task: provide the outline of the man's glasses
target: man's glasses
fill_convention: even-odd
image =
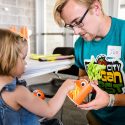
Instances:
[[[63,27],[70,29],[74,30],[72,29],[75,27],[81,28],[84,24],[83,23],[82,24],[83,20],[87,14],[90,8],[90,6],[85,12],[84,14],[79,21],[76,21],[72,24],[65,24],[65,26]]]

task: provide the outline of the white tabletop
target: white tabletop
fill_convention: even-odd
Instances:
[[[46,60],[46,62],[42,62],[35,60],[28,60],[27,63],[26,69],[24,74],[22,75],[21,79],[27,79],[41,75],[42,75],[56,71],[63,70],[61,69],[66,69],[70,67],[71,67],[72,64],[74,64],[74,60],[73,59],[71,60],[72,59],[69,59],[65,60],[60,60],[47,62]]]

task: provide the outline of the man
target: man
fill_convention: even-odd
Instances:
[[[87,66],[91,60],[92,55],[95,59],[95,63],[107,66],[105,71],[101,71],[102,79],[98,81],[98,86],[92,83],[92,85],[96,92],[92,96],[92,101],[86,104],[78,105],[82,109],[91,110],[92,115],[98,119],[102,125],[125,125],[125,93],[125,84],[124,79],[125,65],[124,67],[125,61],[125,51],[124,53],[125,47],[125,21],[105,15],[103,11],[101,0],[57,0],[54,9],[54,16],[55,20],[60,26],[64,26],[66,28],[72,29],[76,35],[81,35],[78,39],[75,44],[75,62],[79,69],[79,77],[83,77],[86,78],[87,74]],[[93,122],[89,124],[93,124]]]

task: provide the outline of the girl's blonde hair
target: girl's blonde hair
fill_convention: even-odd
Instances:
[[[61,13],[64,7],[67,3],[67,2],[71,0],[56,0],[56,2],[54,8],[54,13],[53,11],[54,15],[54,18],[56,22],[59,26],[64,26],[64,22],[61,16]],[[76,1],[78,3],[82,4],[88,7],[93,4],[93,2],[96,0],[73,0]],[[102,0],[98,0],[98,1],[102,7]],[[103,13],[103,10],[102,11]]]
[[[5,29],[0,29],[0,75],[10,75],[10,71],[16,66],[18,57],[19,57],[20,52],[21,54],[22,47],[27,44],[27,40],[21,37],[20,35],[13,32],[9,30]]]

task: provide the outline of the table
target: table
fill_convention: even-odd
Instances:
[[[65,60],[61,60],[51,61],[47,62],[49,61],[42,62],[35,60],[28,60],[27,63],[25,72],[22,76],[21,79],[27,79],[41,75],[47,74],[52,72],[56,72],[60,70],[66,69],[72,67],[70,66],[74,64],[74,59],[67,59]]]

